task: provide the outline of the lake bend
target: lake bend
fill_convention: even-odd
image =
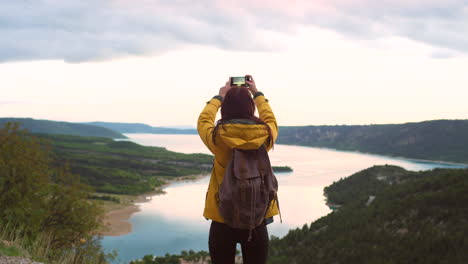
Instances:
[[[282,224],[276,215],[274,223],[268,225],[269,234],[280,237],[284,236],[289,230],[308,224],[321,217],[326,215],[331,211],[325,203],[323,189],[335,181],[372,166],[388,164],[400,166],[408,170],[426,170],[436,168],[461,168],[465,165],[413,160],[353,152],[349,152],[318,148],[284,145],[275,145],[270,154],[271,163],[275,166],[289,165],[295,171],[284,173],[275,173],[279,183],[278,193],[283,221]],[[208,234],[210,223],[202,216],[205,196],[209,180],[209,175],[198,180],[189,182],[173,183],[163,190],[167,193],[163,195],[152,196],[148,202],[139,203],[140,211],[132,215],[129,220],[132,225],[132,232],[121,236],[104,236],[102,242],[103,247],[106,252],[117,250],[119,255],[113,263],[127,263],[131,260],[142,258],[145,254],[162,255],[168,253],[177,254],[184,250],[208,250]],[[197,135],[124,134],[132,141],[145,146],[160,146],[172,151],[187,153],[206,153],[210,154]]]

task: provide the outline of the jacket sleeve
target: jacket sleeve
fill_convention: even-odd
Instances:
[[[260,118],[269,126],[272,134],[273,140],[273,142],[275,142],[277,138],[278,134],[278,128],[277,124],[276,119],[270,106],[267,99],[264,97],[263,93],[259,92],[255,94],[254,98],[259,114]],[[267,150],[270,150],[273,146],[269,144],[267,146]]]
[[[203,142],[214,155],[217,151],[218,147],[214,144],[212,135],[214,130],[215,125],[215,121],[216,115],[221,105],[222,97],[218,96],[214,96],[210,101],[208,101],[205,107],[199,116],[197,126],[198,133]]]

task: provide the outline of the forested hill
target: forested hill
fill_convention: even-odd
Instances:
[[[212,156],[205,154],[187,154],[170,151],[162,147],[155,147],[143,146],[130,141],[114,141],[113,139],[97,137],[84,137],[65,135],[35,134],[40,138],[46,140],[54,154],[56,163],[61,164],[68,163],[71,172],[80,175],[82,182],[92,186],[99,192],[134,195],[152,191],[157,187],[163,185],[167,179],[184,176],[208,174],[212,165]]]
[[[138,133],[161,134],[197,134],[197,130],[195,128],[191,129],[172,128],[160,127],[154,127],[146,124],[138,123],[126,123],[104,122],[90,122],[85,124],[87,124],[99,126],[111,129],[117,131],[121,133]]]
[[[30,118],[0,118],[0,127],[3,127],[4,124],[10,122],[15,123],[19,123],[21,127],[27,129],[33,133],[58,134],[69,135],[86,136],[90,136],[112,138],[126,138],[125,136],[117,132],[110,129],[99,126],[66,122],[62,122],[46,120],[38,120]]]
[[[331,148],[350,151],[356,151],[393,156],[399,156],[409,158],[435,160],[464,163],[468,163],[468,120],[436,120],[415,123],[376,125],[362,125],[316,126],[286,127],[280,127],[280,132],[277,141],[278,144],[284,144]]]
[[[468,139],[468,120],[435,120],[415,123],[374,125],[308,126],[280,126],[279,136],[276,143],[281,144],[298,145],[316,147],[334,148],[340,150],[357,151],[385,155],[419,159],[435,160],[464,163],[468,163]],[[140,123],[125,123],[93,122],[88,124],[104,127],[123,133],[182,134],[197,134],[196,129],[185,129],[154,127]]]
[[[96,137],[84,137],[65,135],[36,134],[34,135],[43,140],[51,149],[54,154],[57,165],[68,163],[71,172],[80,175],[82,181],[88,185],[93,186],[96,191],[105,193],[124,194],[134,195],[152,191],[163,184],[168,180],[180,177],[207,174],[211,171],[213,160],[212,155],[198,153],[188,154],[170,151],[163,147],[143,146],[130,141],[114,141],[113,139]],[[293,168],[286,166],[273,166],[274,172],[290,172]]]
[[[295,263],[300,264],[329,263],[396,264],[400,263],[425,264],[437,264],[444,263],[457,264],[466,263],[468,256],[468,169],[438,169],[420,172],[410,172],[396,166],[376,166],[353,175],[326,188],[328,198],[343,205],[339,210],[335,211],[300,229],[292,230],[282,239],[273,238],[271,242],[269,263]],[[369,203],[369,196],[376,196],[373,201]]]

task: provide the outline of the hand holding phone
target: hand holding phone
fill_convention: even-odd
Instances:
[[[232,77],[230,77],[230,79],[226,82],[225,86],[221,87],[219,90],[219,95],[223,97],[224,98],[228,90],[232,88]]]
[[[253,95],[258,92],[255,82],[252,77],[251,75],[246,75],[242,77],[230,77],[230,86],[232,87],[236,87],[236,86],[248,88],[249,90],[252,94]]]
[[[253,77],[251,75],[247,75],[245,76],[246,80],[245,81],[248,86],[247,86],[249,90],[252,94],[253,95],[254,95],[258,92],[254,79],[253,81]]]

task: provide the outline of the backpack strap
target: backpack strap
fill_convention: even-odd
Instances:
[[[275,200],[278,208],[280,220],[280,223],[282,223],[282,219],[280,207],[279,202],[278,196],[276,192],[275,193]]]
[[[251,207],[250,220],[250,224],[248,242],[250,242],[252,238],[252,231],[255,225],[254,221],[255,221],[254,217],[255,211],[255,207],[254,207],[256,203],[256,193],[255,188],[252,188],[251,201]]]
[[[250,225],[249,232],[248,242],[250,242],[252,238],[252,231],[256,226],[254,225],[256,225],[254,217],[255,213],[255,208],[257,196],[256,189],[254,188],[252,188],[251,199],[251,207],[250,220],[249,227]],[[255,156],[257,159],[257,164],[261,174],[262,180],[262,185],[263,183],[263,171],[264,171],[261,160],[259,158],[259,154],[258,156],[259,149],[257,149],[258,150],[255,150],[256,154]]]
[[[280,207],[277,192],[275,192],[275,196],[274,199],[278,208],[279,215],[280,219],[280,223],[282,223],[282,219]],[[258,160],[259,167],[262,172],[264,172],[264,164]],[[259,151],[261,147],[263,152],[264,150],[267,154],[268,156],[268,153],[266,149],[265,145],[262,145],[259,149]],[[264,176],[264,174],[261,175],[263,182]],[[273,176],[274,178],[274,174],[272,172]],[[265,215],[268,211],[268,209],[266,213],[265,211]]]

